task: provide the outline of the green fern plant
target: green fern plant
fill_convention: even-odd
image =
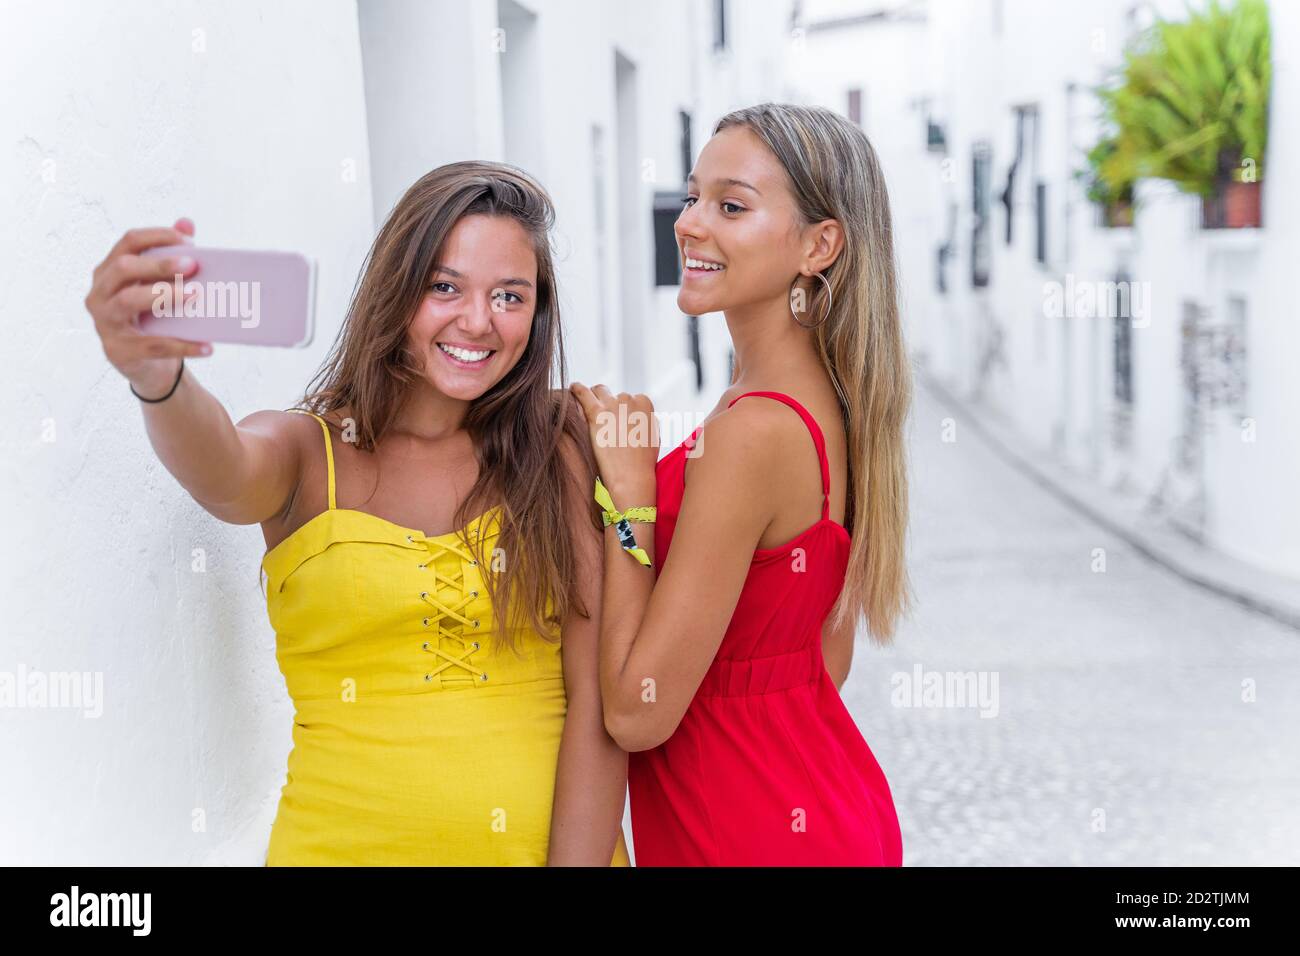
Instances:
[[[1263,158],[1267,144],[1268,102],[1271,78],[1269,13],[1266,0],[1237,0],[1230,9],[1212,0],[1203,12],[1190,11],[1186,21],[1159,20],[1126,54],[1119,84],[1099,91],[1107,121],[1119,130],[1114,147],[1098,159],[1098,177],[1115,191],[1143,176],[1173,180],[1182,190],[1208,197],[1246,159],[1253,161],[1256,178],[1262,178]]]
[[[1107,166],[1120,148],[1118,135],[1107,135],[1086,152],[1087,168],[1077,172],[1076,177],[1083,181],[1086,198],[1099,205],[1105,206],[1117,203],[1133,203],[1133,182],[1129,180],[1117,180],[1104,174],[1102,169]]]

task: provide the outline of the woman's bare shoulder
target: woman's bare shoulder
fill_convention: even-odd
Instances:
[[[236,427],[248,447],[256,449],[254,458],[258,472],[267,475],[278,473],[285,483],[285,494],[277,511],[260,522],[269,540],[281,538],[293,523],[293,513],[301,509],[305,479],[319,471],[324,482],[325,464],[324,436],[319,421],[305,410],[263,409],[248,414],[237,423]],[[338,421],[330,421],[334,416],[322,415],[333,430],[332,450],[337,457]],[[278,459],[278,464],[273,464],[271,459]]]
[[[761,476],[768,475],[787,456],[792,430],[779,405],[771,402],[747,401],[740,402],[712,413],[698,432],[688,462],[689,471],[693,462],[697,470],[700,462],[711,455],[713,460],[709,470],[720,469],[737,474],[742,473],[757,481]]]

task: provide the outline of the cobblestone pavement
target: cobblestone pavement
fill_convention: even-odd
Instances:
[[[918,606],[887,650],[860,636],[844,699],[889,778],[902,825],[905,865],[1300,865],[1300,634],[1182,580],[1079,515],[1001,458],[919,381],[911,428],[911,573]],[[926,683],[965,675],[986,693],[962,699],[954,688],[926,700]],[[956,441],[942,441],[945,417],[956,419]]]

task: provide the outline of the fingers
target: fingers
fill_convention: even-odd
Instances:
[[[140,282],[151,282],[161,280],[172,280],[177,273],[187,275],[196,270],[198,264],[192,257],[183,255],[168,257],[148,257],[131,254],[124,254],[109,262],[101,275],[100,289],[110,298],[128,284]]]
[[[186,217],[183,217],[175,221],[173,228],[182,233],[187,237],[193,237],[195,230],[194,222]]]
[[[599,403],[593,395],[590,389],[578,382],[572,382],[569,389],[578,402],[589,422],[593,417],[598,407]]]
[[[110,303],[111,318],[122,319],[125,314],[111,307],[117,300],[128,293],[130,301],[135,304],[147,294],[146,304],[153,299],[152,287],[159,282],[171,282],[177,274],[184,276],[193,275],[198,265],[192,257],[147,257],[125,253],[110,261],[96,278],[87,299],[87,307],[95,314],[98,302]]]
[[[597,384],[589,388],[577,381],[570,384],[570,390],[579,403],[589,423],[595,426],[603,413],[619,414],[620,407],[626,406],[629,410],[651,415],[653,429],[654,404],[647,395],[640,393],[633,394],[622,391],[616,395],[604,384]]]
[[[102,276],[110,271],[114,264],[124,256],[133,258],[150,248],[169,245],[190,244],[187,234],[174,228],[157,227],[152,228],[128,230],[109,252],[107,256],[93,270],[94,283],[98,284]],[[178,220],[178,224],[183,223],[188,224],[192,233],[192,224],[187,220]],[[147,257],[145,261],[168,261],[160,260],[155,257]],[[115,292],[115,287],[108,294]]]
[[[163,298],[163,304],[175,314],[179,314],[185,303],[191,300],[196,293],[192,291],[183,294],[179,304],[173,304],[169,295],[165,297],[155,290],[155,284],[136,283],[125,287],[112,296],[101,310],[102,318],[112,323],[136,325],[139,316],[143,313],[151,313],[156,303]]]
[[[180,357],[185,358],[209,356],[212,351],[210,343],[192,341],[166,336],[152,336],[129,331],[104,340],[106,357],[118,368],[128,368],[146,360]]]
[[[211,354],[211,344],[168,337],[139,335],[132,337],[124,347],[130,354],[129,359],[184,357],[203,357]]]
[[[644,399],[649,402],[649,396],[643,393],[635,393],[621,392],[616,395],[604,384],[598,384],[588,387],[576,381],[571,383],[569,387],[575,396],[584,395],[592,395],[612,399],[616,397],[623,400]]]
[[[579,402],[589,421],[594,423],[596,417],[601,411],[616,408],[618,403],[608,388],[601,383],[589,388],[577,382],[573,382],[569,387]],[[619,398],[628,398],[624,392]]]
[[[604,384],[597,384],[589,388],[576,381],[570,384],[571,391],[582,405],[585,411],[593,406],[616,407],[620,404],[642,406],[648,410],[653,410],[653,404],[646,394],[621,392],[616,395]]]
[[[179,244],[185,241],[186,234],[173,227],[146,227],[128,230],[109,252],[106,262],[122,254],[137,254],[149,248],[157,246]],[[178,222],[188,222],[188,220],[178,220]]]

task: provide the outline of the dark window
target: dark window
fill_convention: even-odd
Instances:
[[[703,368],[699,329],[699,318],[695,316],[688,316],[688,330],[691,359],[694,365],[697,392],[703,389]]]
[[[937,152],[941,153],[946,152],[946,140],[943,126],[932,119],[927,119],[927,150],[933,152]]]
[[[1015,111],[1016,116],[1015,155],[1008,169],[1006,184],[1001,196],[1001,201],[1005,208],[1005,244],[1010,245],[1013,240],[1013,232],[1015,197],[1015,178],[1023,157],[1024,149],[1026,110],[1018,107]]]
[[[681,164],[682,170],[681,176],[683,185],[693,166],[692,119],[691,114],[685,111],[679,111]],[[687,316],[688,346],[691,360],[694,366],[697,392],[703,389],[703,369],[698,316]],[[659,248],[669,243],[673,262],[671,273],[673,282],[656,282],[661,285],[674,285],[680,282],[680,253],[672,227],[672,223],[667,223],[668,234],[662,241],[657,238],[657,275],[665,273],[667,268],[659,266]],[[681,195],[676,195],[672,210],[674,222],[681,209]],[[657,232],[659,227],[657,218],[656,223]]]
[[[674,230],[675,222],[682,209],[682,193],[657,191],[654,198],[653,221],[655,252],[655,286],[674,286],[680,284],[680,256]]]
[[[1115,300],[1111,305],[1111,313],[1114,317],[1114,396],[1117,401],[1130,407],[1134,400],[1134,384],[1132,370],[1132,350],[1133,346],[1131,304],[1128,290],[1129,276],[1121,271],[1115,278],[1116,287]]]
[[[683,111],[679,111],[680,132],[679,137],[682,170],[681,177],[683,185],[693,166],[693,154],[691,130],[692,118],[690,113]]]
[[[859,87],[848,90],[847,110],[850,121],[862,127],[863,120],[862,111],[862,91]]]
[[[1000,197],[1001,202],[1004,207],[1005,217],[1005,243],[1011,246],[1013,239],[1014,209],[1014,180],[1019,160],[1017,158],[1008,169],[1006,185]]]
[[[1035,192],[1036,238],[1036,259],[1039,264],[1046,264],[1047,258],[1047,184],[1041,180],[1036,183]]]
[[[936,288],[939,293],[946,295],[948,291],[948,281],[947,277],[948,263],[956,254],[956,228],[958,216],[958,207],[956,202],[950,201],[947,210],[948,215],[944,241],[936,248]]]
[[[986,142],[976,142],[972,150],[972,208],[973,214],[971,263],[972,287],[988,287],[991,259],[991,253],[989,237],[990,203],[991,150]]]

